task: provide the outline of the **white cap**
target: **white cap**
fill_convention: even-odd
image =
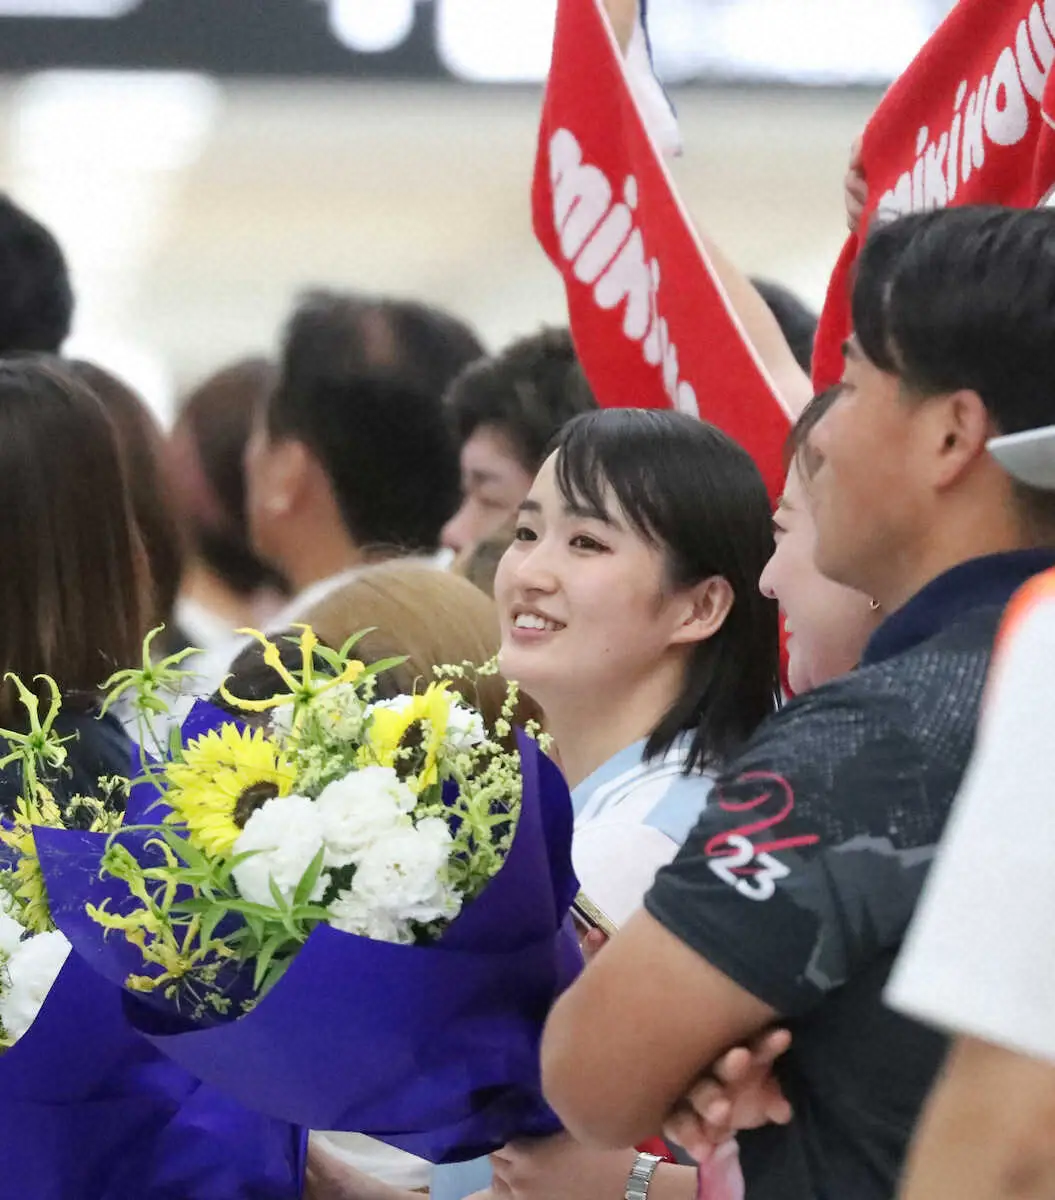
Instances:
[[[1024,484],[1038,489],[1055,490],[1055,425],[989,439],[987,449],[1005,470],[1014,478]]]

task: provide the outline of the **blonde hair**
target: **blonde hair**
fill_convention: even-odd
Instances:
[[[407,662],[386,672],[382,684],[384,693],[411,692],[434,679],[434,666],[467,662],[482,666],[497,654],[500,640],[496,608],[491,600],[464,578],[418,563],[392,561],[364,568],[353,579],[311,608],[304,618],[324,643],[337,648],[359,630],[371,629],[357,646],[356,656],[367,662],[404,655]],[[506,681],[494,675],[453,681],[453,688],[478,707],[489,726],[497,719],[506,695]]]

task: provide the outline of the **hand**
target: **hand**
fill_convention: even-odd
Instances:
[[[868,200],[868,186],[864,173],[861,158],[862,140],[859,136],[852,144],[849,166],[844,182],[844,194],[848,225],[852,233],[856,232]]]
[[[312,1137],[309,1141],[303,1200],[421,1200],[415,1193],[407,1192],[376,1179],[352,1167],[320,1145],[317,1139]]]
[[[765,1033],[749,1045],[730,1050],[717,1061],[709,1074],[699,1082],[672,1112],[665,1125],[665,1137],[684,1148],[697,1162],[706,1162],[716,1148],[740,1130],[756,1128],[769,1123],[786,1124],[791,1120],[792,1110],[772,1072],[772,1064],[790,1047],[791,1035],[787,1030],[777,1029]]]
[[[594,928],[587,931],[580,941],[580,946],[585,962],[589,963],[609,941],[608,937],[602,930]]]
[[[593,1200],[611,1200],[622,1195],[635,1157],[634,1150],[600,1151],[583,1147],[564,1132],[545,1139],[515,1141],[491,1156],[494,1179],[492,1190],[497,1200]]]

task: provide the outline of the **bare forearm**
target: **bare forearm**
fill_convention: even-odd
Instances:
[[[649,1189],[649,1200],[694,1200],[697,1188],[697,1173],[694,1167],[665,1163],[658,1166]]]
[[[792,418],[796,418],[813,394],[812,383],[795,358],[787,341],[769,307],[749,279],[702,229],[700,235],[715,272],[748,339],[773,382],[775,388]]]
[[[1055,1067],[982,1042],[964,1038],[953,1050],[946,1070],[933,1093],[919,1127],[903,1183],[900,1200],[1055,1200],[1055,1093]]]

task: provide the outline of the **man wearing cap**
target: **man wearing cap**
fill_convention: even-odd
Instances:
[[[747,1200],[886,1199],[894,1194],[913,1126],[946,1051],[943,1035],[885,1007],[883,994],[972,749],[981,695],[997,626],[1009,598],[1030,577],[1055,565],[1055,497],[1012,478],[987,449],[990,439],[1055,424],[1055,212],[964,208],[909,216],[874,229],[862,251],[853,296],[854,337],[847,343],[842,395],[812,433],[819,464],[811,483],[817,566],[829,577],[875,598],[886,614],[857,670],[792,702],[765,723],[719,775],[706,810],[675,862],[660,873],[645,903],[556,1005],[542,1047],[544,1088],[570,1132],[582,1141],[615,1147],[636,1144],[665,1126],[691,1151],[703,1141],[690,1101],[696,1085],[723,1051],[779,1021],[790,1029],[793,1043],[776,1070],[795,1117],[739,1136]]]
[[[1055,876],[1051,861],[1055,816],[1051,794],[1053,717],[1055,713],[1055,573],[1049,572],[1029,582],[1014,599],[1002,625],[987,686],[975,752],[886,998],[899,1010],[959,1035],[921,1124],[903,1187],[904,1200],[1046,1200],[1055,1194],[1055,952],[1050,925],[1055,906]],[[1028,440],[1000,439],[994,450],[1016,474],[1055,489],[1055,427]]]

